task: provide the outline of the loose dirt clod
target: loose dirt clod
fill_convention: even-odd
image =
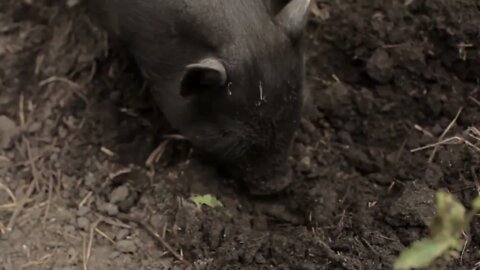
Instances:
[[[137,247],[134,241],[130,240],[120,240],[115,245],[118,250],[123,253],[134,253],[137,249]]]
[[[116,188],[111,192],[110,197],[110,203],[115,204],[119,202],[123,201],[127,198],[129,194],[129,190],[127,186],[126,186],[123,185]]]
[[[18,134],[18,128],[15,122],[6,116],[2,115],[0,117],[0,149],[5,149],[11,146],[12,140],[14,136]]]

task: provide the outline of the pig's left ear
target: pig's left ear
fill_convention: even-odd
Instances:
[[[275,17],[275,20],[278,25],[283,28],[291,39],[294,40],[298,39],[302,34],[308,20],[310,7],[312,2],[311,0],[291,0],[286,4],[285,4]],[[273,0],[278,1],[280,0]]]
[[[213,88],[218,88],[226,84],[227,76],[225,67],[219,60],[212,58],[206,58],[200,62],[188,65],[183,78],[181,84],[180,94],[184,97],[190,96],[199,93],[209,90]]]

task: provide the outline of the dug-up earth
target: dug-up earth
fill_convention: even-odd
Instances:
[[[390,269],[399,252],[414,241],[427,235],[429,224],[434,213],[434,195],[437,190],[447,190],[467,205],[478,195],[480,171],[480,91],[480,7],[476,0],[368,0],[316,1],[307,33],[308,53],[308,78],[311,94],[295,143],[291,161],[296,173],[296,182],[283,193],[273,197],[250,197],[238,184],[219,178],[211,168],[191,158],[190,146],[170,129],[148,97],[148,91],[128,58],[108,42],[104,35],[87,17],[81,2],[68,0],[2,0],[0,4],[0,269],[69,269],[245,269]],[[480,219],[476,217],[463,235],[466,242],[459,258],[447,263],[446,269],[480,269]],[[224,206],[216,208],[194,205],[192,195],[213,194]]]

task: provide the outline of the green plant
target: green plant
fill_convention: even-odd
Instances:
[[[414,242],[410,247],[402,252],[394,263],[394,270],[403,270],[424,268],[430,266],[437,259],[441,257],[447,258],[458,256],[458,252],[462,249],[463,241],[461,238],[462,233],[475,214],[480,211],[480,196],[473,201],[471,210],[467,212],[464,206],[454,198],[451,194],[444,192],[438,192],[436,195],[436,202],[437,212],[430,226],[430,237],[425,239]]]
[[[223,204],[216,198],[210,194],[205,194],[207,195],[196,195],[192,197],[193,202],[199,207],[202,205],[205,205],[213,208],[218,207],[223,207]]]

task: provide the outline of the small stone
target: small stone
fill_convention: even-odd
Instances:
[[[77,6],[80,2],[80,0],[67,0],[67,6],[70,8]]]
[[[341,83],[335,83],[330,86],[317,94],[316,105],[318,109],[325,113],[329,114],[333,114],[337,116],[341,116],[347,113],[347,107],[351,106],[353,94],[354,92],[352,88],[345,84]]]
[[[21,241],[20,239],[24,238],[25,236],[25,235],[21,230],[14,228],[13,228],[7,236],[8,237],[7,240],[17,242]]]
[[[162,228],[164,225],[166,221],[165,217],[163,215],[159,214],[155,214],[150,218],[150,222],[153,227],[158,228]]]
[[[341,143],[347,144],[349,145],[353,143],[353,141],[349,133],[345,131],[339,131],[337,134],[338,138]]]
[[[72,233],[71,234],[75,232],[76,230],[74,226],[72,225],[68,225],[70,224],[64,226],[64,231],[68,233]]]
[[[113,190],[110,195],[110,203],[114,203],[113,204],[123,201],[127,198],[129,194],[129,190],[128,187],[123,185],[124,186],[120,186]]]
[[[444,168],[436,164],[432,163],[426,169],[423,178],[423,180],[431,186],[435,187],[439,185],[439,183],[443,180],[444,176],[444,174],[442,168]]]
[[[55,217],[58,222],[67,223],[73,224],[75,222],[75,218],[76,218],[74,209],[67,209],[59,207],[55,213]]]
[[[36,122],[32,123],[28,128],[27,131],[30,133],[34,133],[38,131],[42,128],[42,123],[40,122]]]
[[[137,200],[139,196],[138,193],[134,192],[131,192],[127,198],[117,204],[120,212],[129,212],[134,207]]]
[[[385,210],[387,214],[386,221],[391,225],[395,227],[404,227],[408,226],[413,227],[422,227],[427,228],[433,219],[435,214],[435,192],[433,190],[423,183],[407,182],[404,186],[404,190],[401,196],[397,198],[390,208]]]
[[[67,136],[68,132],[67,131],[64,127],[60,126],[58,129],[58,136],[62,139],[63,139]]]
[[[371,57],[367,62],[367,67],[366,65],[367,71],[369,76],[375,80],[381,83],[386,83],[392,78],[393,74],[393,70],[394,64],[388,53],[382,49],[377,49]]]
[[[112,260],[120,256],[121,254],[121,253],[117,251],[114,251],[109,255],[109,259]]]
[[[130,240],[121,240],[117,242],[116,245],[117,250],[123,253],[134,253],[137,249],[137,247],[134,241]]]
[[[70,247],[67,252],[67,255],[71,258],[73,258],[77,256],[78,254],[78,252],[72,247]]]
[[[312,270],[316,269],[315,265],[311,263],[307,263],[307,262],[303,264],[302,264],[299,269],[304,270]]]
[[[316,129],[315,125],[309,120],[305,119],[301,119],[301,126],[307,133],[311,134],[315,133]]]
[[[118,240],[122,240],[126,238],[130,233],[129,230],[125,229],[121,229],[116,235],[116,239]]]
[[[258,264],[265,264],[267,261],[263,255],[259,253],[258,252],[255,256],[255,262]]]
[[[90,172],[86,174],[84,181],[85,181],[85,185],[88,187],[92,187],[94,186],[96,182],[96,178],[94,174]]]
[[[89,228],[90,224],[90,222],[87,218],[83,217],[79,217],[77,220],[77,226],[80,228],[85,230]]]
[[[5,116],[0,116],[0,149],[6,149],[10,147],[13,139],[18,133],[19,130],[15,122],[9,118]]]
[[[311,167],[311,158],[308,156],[306,156],[302,158],[298,165],[298,170],[301,172],[306,172],[310,171]]]
[[[118,206],[114,204],[109,203],[105,203],[103,207],[103,208],[108,215],[113,216],[117,215],[119,211]]]
[[[77,212],[77,216],[85,216],[90,210],[90,208],[85,206],[83,206],[79,208]]]

